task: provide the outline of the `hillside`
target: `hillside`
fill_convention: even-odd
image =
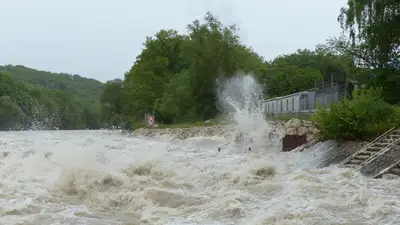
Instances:
[[[0,130],[6,130],[45,129],[99,129],[101,126],[101,116],[99,103],[83,103],[75,99],[69,94],[60,90],[45,88],[39,85],[27,85],[25,82],[17,81],[6,74],[0,73]]]
[[[0,73],[6,74],[13,78],[14,80],[19,81],[36,86],[40,86],[52,89],[61,90],[72,95],[76,99],[81,101],[85,101],[98,102],[101,96],[103,89],[104,84],[101,82],[94,79],[86,78],[82,77],[78,75],[74,75],[62,73],[55,73],[44,71],[37,70],[23,66],[19,65],[7,65],[5,66],[0,66]]]

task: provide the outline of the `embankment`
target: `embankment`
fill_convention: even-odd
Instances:
[[[198,137],[222,137],[228,140],[236,140],[237,131],[234,125],[214,125],[216,126],[211,126],[184,128],[141,128],[134,131],[132,135],[137,136],[153,138],[165,138],[177,140],[183,140]],[[301,136],[305,137],[305,143],[298,146],[290,151],[303,151],[315,145],[318,149],[319,137],[319,131],[313,122],[294,118],[286,122],[278,121],[267,121],[267,126],[270,126],[269,132],[264,134],[266,141],[273,139],[278,140],[282,148],[285,137],[292,136]],[[323,146],[329,146],[327,150],[325,151],[323,159],[319,164],[320,167],[323,167],[338,163],[355,152],[367,143],[365,142],[351,142],[329,141]]]
[[[141,128],[136,130],[131,133],[135,136],[150,137],[159,137],[184,140],[185,139],[197,137],[210,137],[214,136],[225,137],[229,134],[233,127],[231,126],[216,125],[214,126],[202,126],[186,128]]]
[[[195,137],[213,137],[211,136],[228,137],[234,135],[236,135],[235,131],[237,131],[234,125],[216,125],[214,126],[202,126],[187,128],[141,128],[136,130],[132,133],[134,136],[151,137],[162,137],[174,139],[178,139],[182,140]],[[318,141],[318,136],[319,130],[315,126],[315,124],[311,121],[300,120],[294,118],[286,122],[278,121],[268,121],[266,122],[269,127],[268,132],[264,134],[266,139],[277,138],[281,139],[286,135],[292,135],[305,136],[308,144],[304,147],[308,147],[314,144]]]

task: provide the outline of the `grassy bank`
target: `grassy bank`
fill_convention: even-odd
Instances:
[[[300,113],[287,113],[283,114],[273,115],[267,116],[267,120],[283,121],[284,122],[288,121],[293,118],[296,118],[302,120],[306,120],[311,121],[313,120],[312,115],[308,114]]]
[[[154,129],[162,129],[171,128],[169,129],[178,128],[184,128],[201,127],[214,126],[222,124],[222,118],[219,117],[217,118],[206,121],[190,122],[177,123],[171,124],[157,124],[157,126],[151,128]],[[134,130],[142,128],[148,128],[148,127],[147,123],[143,122],[144,123],[136,123],[132,125],[132,130]]]

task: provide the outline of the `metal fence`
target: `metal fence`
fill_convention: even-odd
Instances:
[[[269,115],[291,113],[314,113],[316,110],[318,105],[322,105],[328,107],[333,103],[337,102],[341,99],[347,96],[348,91],[347,89],[347,85],[343,83],[336,83],[328,86],[324,86],[320,88],[316,88],[306,91],[278,97],[266,100],[263,104],[264,108],[265,114]]]

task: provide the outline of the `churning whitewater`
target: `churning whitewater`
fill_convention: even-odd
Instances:
[[[28,224],[37,225],[66,224],[70,225],[85,224],[95,225],[140,224],[187,225],[191,224],[214,225],[230,224],[259,225],[302,225],[345,224],[350,225],[373,224],[400,224],[400,184],[399,180],[369,179],[350,169],[338,168],[334,166],[319,168],[321,160],[331,151],[329,142],[320,143],[302,152],[280,153],[279,134],[269,139],[272,128],[260,119],[258,110],[253,111],[232,96],[248,100],[246,92],[220,89],[221,110],[232,113],[235,126],[231,136],[199,137],[183,140],[139,137],[110,131],[44,131],[0,132],[0,225]],[[254,89],[254,80],[248,76],[225,82],[225,87],[237,83],[236,88]],[[253,147],[251,152],[246,149],[249,145]],[[222,145],[221,152],[216,150]]]

